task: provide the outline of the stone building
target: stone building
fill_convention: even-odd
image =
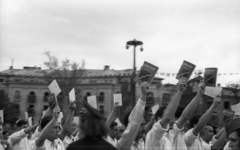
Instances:
[[[49,94],[48,85],[49,83],[46,79],[44,72],[50,72],[53,70],[43,70],[37,67],[25,67],[22,69],[14,69],[10,67],[10,69],[0,72],[0,89],[5,90],[5,91],[12,102],[18,104],[16,109],[19,109],[19,118],[24,118],[25,111],[29,113],[28,114],[34,118],[34,124],[41,118],[42,112],[48,108],[48,103],[47,98]],[[98,108],[106,117],[111,113],[113,106],[113,94],[118,93],[123,93],[123,101],[129,103],[131,95],[130,88],[130,84],[132,69],[118,70],[110,69],[110,66],[104,66],[104,69],[87,69],[83,70],[83,75],[76,80],[77,84],[76,85],[75,90],[79,92],[76,97],[77,108],[80,109],[81,102],[88,96],[96,95],[98,102]],[[147,106],[149,107],[155,104],[160,102],[161,98],[161,85],[162,78],[155,77],[150,85],[147,100]],[[67,111],[68,104],[60,101],[67,101],[66,99],[61,100],[61,93],[58,97],[59,106],[62,103],[62,109]],[[136,83],[136,100],[140,95],[140,86]]]

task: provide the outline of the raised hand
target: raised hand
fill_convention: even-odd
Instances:
[[[201,80],[198,86],[198,94],[199,94],[203,95],[205,91],[205,85],[204,80]]]
[[[141,84],[141,90],[142,96],[146,96],[147,95],[147,91],[148,83],[144,82],[142,83]]]
[[[178,92],[182,92],[186,89],[187,85],[187,79],[183,77],[179,80],[177,88]]]
[[[75,111],[76,107],[76,106],[75,102],[70,102],[69,107],[70,111]]]
[[[57,120],[60,114],[60,108],[57,104],[53,110],[53,117],[56,121]]]

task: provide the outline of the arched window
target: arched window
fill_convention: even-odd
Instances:
[[[46,101],[47,103],[48,99],[49,93],[47,92],[44,93],[43,101]]]
[[[28,98],[28,102],[31,103],[35,103],[36,99],[35,93],[33,91],[29,93]]]
[[[102,92],[100,92],[99,97],[99,102],[104,102],[104,93]]]
[[[20,91],[16,91],[15,94],[14,98],[18,100],[20,99]]]
[[[34,105],[29,105],[28,109],[28,113],[29,117],[32,116],[34,116],[35,111],[34,110]]]

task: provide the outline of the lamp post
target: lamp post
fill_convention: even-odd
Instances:
[[[134,107],[136,99],[135,96],[135,91],[136,89],[134,80],[136,73],[136,48],[137,46],[141,46],[140,51],[143,51],[142,44],[143,46],[143,42],[139,41],[138,41],[134,39],[135,40],[129,41],[126,43],[126,49],[127,49],[131,46],[133,46],[134,49],[132,50],[134,51],[133,54],[133,71],[131,79],[131,86],[132,102],[132,106]]]

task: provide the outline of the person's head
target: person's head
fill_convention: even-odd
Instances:
[[[108,129],[106,125],[106,119],[99,111],[92,107],[85,101],[84,102],[84,106],[86,109],[87,110],[86,113],[81,114],[80,121],[80,129],[84,136],[86,138],[90,140],[94,141],[100,138],[105,137],[106,137],[108,133]]]
[[[166,106],[163,106],[159,108],[155,114],[155,119],[156,121],[160,120],[163,116],[164,112],[166,108]]]
[[[197,124],[200,118],[201,118],[201,114],[197,114],[193,115],[193,116],[189,123],[190,127],[190,128],[194,128]]]
[[[228,139],[229,139],[229,146],[231,149],[232,150],[239,150],[240,148],[240,118],[236,118],[234,119],[228,123],[227,124],[225,127]]]
[[[47,138],[49,141],[53,141],[58,138],[58,134],[60,133],[61,129],[61,128],[58,122],[55,122],[53,127],[50,132]],[[52,116],[47,116],[43,118],[40,125],[41,129],[45,129],[43,128],[52,120]]]
[[[19,119],[16,123],[17,130],[16,128],[17,131],[24,129],[28,127],[28,122],[27,121],[23,119]]]
[[[120,139],[125,129],[125,128],[124,124],[122,127],[117,127],[119,128],[119,132],[117,137],[116,138],[118,141]]]
[[[135,140],[137,143],[139,139],[144,137],[145,132],[144,128],[145,124],[145,119],[143,119],[143,120],[140,127],[139,128],[138,132],[136,136]]]
[[[119,131],[118,124],[116,122],[112,122],[110,125],[109,137],[110,136],[112,138],[117,138]]]
[[[213,135],[214,137],[213,127],[210,125],[205,125],[201,132],[200,133],[201,138],[206,142],[209,143],[212,139]]]

